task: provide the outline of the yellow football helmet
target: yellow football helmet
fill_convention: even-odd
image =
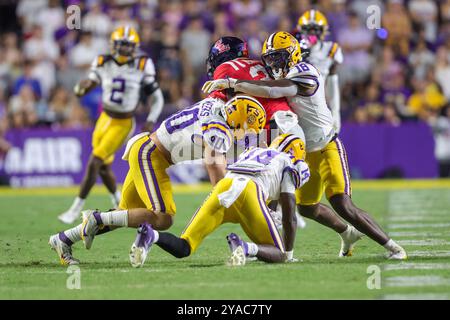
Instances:
[[[223,113],[226,121],[230,128],[233,129],[235,137],[239,140],[239,139],[243,138],[246,133],[252,133],[259,134],[264,127],[266,122],[266,114],[264,109],[260,103],[255,99],[249,96],[237,95],[226,103],[223,108]]]
[[[318,39],[323,40],[326,35],[328,31],[329,27],[327,19],[324,14],[317,10],[307,10],[303,15],[299,17],[297,25],[297,30],[304,36],[309,37],[314,36]],[[310,42],[314,42],[314,39],[310,38]]]
[[[300,62],[302,58],[300,44],[294,36],[287,32],[283,31],[279,31],[271,34],[265,41],[263,45],[262,54],[261,58],[271,76],[276,79],[282,78],[286,75],[290,68],[294,66]]]
[[[293,157],[292,162],[295,163],[300,160],[304,160],[306,155],[306,151],[305,144],[303,140],[297,136],[293,134],[282,134],[273,140],[269,147],[276,150],[280,152],[284,152],[289,154]]]
[[[140,44],[140,40],[139,36],[137,32],[133,27],[127,26],[122,26],[115,29],[112,33],[110,38],[111,52],[117,62],[121,63],[125,63],[133,58],[137,48]]]

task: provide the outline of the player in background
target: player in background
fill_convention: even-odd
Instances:
[[[155,67],[150,58],[138,52],[139,42],[139,36],[135,29],[127,26],[118,27],[112,34],[110,42],[111,50],[110,54],[98,56],[93,63],[87,79],[79,81],[74,90],[76,95],[81,97],[100,84],[103,91],[102,96],[103,110],[98,119],[92,137],[92,144],[93,148],[79,192],[69,209],[58,217],[61,222],[69,224],[74,222],[80,215],[86,199],[98,176],[100,176],[111,196],[113,207],[116,208],[120,200],[120,193],[117,189],[115,176],[111,168],[115,153],[135,131],[134,112],[142,95],[150,98],[151,109],[147,119],[146,129],[150,129],[157,120],[163,107],[164,101],[162,93],[156,80]]]
[[[146,223],[139,227],[137,237],[130,250],[130,261],[133,267],[141,267],[145,262],[147,255],[154,243],[177,258],[188,257],[196,251],[205,238],[224,223],[238,223],[252,242],[243,241],[238,235],[231,233],[226,237],[231,251],[231,255],[228,261],[229,265],[237,266],[245,264],[247,257],[256,257],[260,260],[267,262],[277,262],[294,261],[293,250],[296,233],[295,202],[295,191],[308,181],[309,173],[308,167],[304,161],[305,150],[303,140],[291,134],[284,134],[275,139],[269,148],[251,148],[240,155],[238,161],[227,167],[227,174],[214,188],[211,193],[193,216],[179,238],[171,233],[155,231],[151,225]],[[281,203],[283,215],[282,220],[284,231],[284,241],[279,233],[266,204],[267,200],[277,200]]]
[[[298,116],[300,125],[304,130],[306,138],[306,160],[312,173],[308,183],[298,194],[299,211],[303,216],[318,215],[328,208],[319,204],[324,192],[333,209],[343,218],[359,230],[384,247],[389,251],[389,258],[402,260],[407,258],[405,250],[387,235],[369,214],[354,205],[351,198],[351,188],[347,157],[343,144],[338,137],[333,126],[333,119],[325,98],[324,80],[319,72],[313,65],[301,61],[301,48],[295,37],[286,32],[281,31],[271,34],[263,44],[262,60],[269,71],[273,80],[245,81],[232,79],[211,81],[205,84],[203,89],[207,92],[232,88],[237,91],[256,96],[271,98],[287,97],[290,107]],[[348,256],[352,254],[352,248],[346,250],[341,247],[340,256]],[[338,232],[342,232],[341,228],[336,226],[329,226]]]
[[[301,45],[302,51],[302,56],[303,60],[315,66],[320,72],[325,82],[325,95],[333,117],[333,126],[338,134],[341,127],[340,104],[340,98],[339,81],[337,71],[338,64],[342,64],[344,58],[341,47],[336,42],[324,40],[328,32],[329,27],[327,19],[324,14],[317,10],[308,10],[298,20],[297,26],[293,33]]]
[[[172,225],[176,211],[170,178],[166,171],[171,166],[180,162],[198,159],[204,159],[211,182],[214,186],[225,175],[226,163],[225,155],[233,143],[233,134],[244,135],[238,133],[242,128],[259,133],[265,125],[265,112],[260,103],[251,97],[237,96],[226,103],[219,99],[207,98],[192,106],[178,112],[164,120],[159,128],[153,133],[145,132],[134,136],[127,144],[123,159],[128,161],[129,168],[123,187],[123,194],[117,210],[105,212],[94,210],[83,211],[83,223],[75,227],[51,236],[49,242],[52,249],[56,250],[62,265],[80,263],[72,255],[71,246],[82,239],[86,249],[90,249],[95,236],[120,227],[136,227],[145,222],[151,223],[156,230],[166,230]]]

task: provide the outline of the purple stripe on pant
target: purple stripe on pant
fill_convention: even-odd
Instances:
[[[344,176],[345,188],[344,190],[345,194],[349,195],[350,194],[349,189],[349,179],[345,161],[344,154],[343,152],[341,143],[339,139],[337,138],[335,141],[337,147],[340,160],[341,166]]]
[[[148,154],[148,162],[152,179],[153,180],[153,184],[156,190],[157,196],[161,207],[160,211],[162,212],[166,212],[166,208],[160,190],[156,176],[153,168],[151,159],[150,158],[152,152],[156,149],[156,145],[154,145],[150,150],[150,151]]]
[[[152,198],[150,191],[149,183],[147,179],[143,165],[143,160],[142,156],[144,148],[150,143],[153,141],[149,139],[147,141],[141,145],[138,156],[139,160],[139,166],[142,177],[143,176],[146,188],[147,194],[148,195],[153,209],[155,209],[155,204]]]
[[[276,247],[281,250],[284,251],[283,244],[278,243],[278,241],[275,234],[276,232],[279,236],[278,230],[273,230],[270,222],[271,220],[274,226],[275,224],[271,218],[269,213],[267,211],[267,207],[263,200],[262,193],[257,183],[255,183],[257,194],[259,204],[264,216],[270,232],[272,238]]]

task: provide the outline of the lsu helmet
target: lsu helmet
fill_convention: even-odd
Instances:
[[[293,158],[293,164],[300,160],[304,160],[306,155],[306,151],[305,144],[303,140],[297,136],[293,134],[282,134],[273,140],[269,147],[276,150],[280,152],[284,152],[290,154]]]
[[[264,128],[266,121],[266,114],[264,109],[260,103],[255,99],[249,96],[237,95],[226,103],[223,108],[223,113],[226,121],[230,128],[233,129],[235,136],[238,140],[244,137],[245,134],[249,132],[257,134]]]
[[[116,61],[120,63],[125,63],[132,59],[140,43],[140,39],[138,34],[136,30],[132,27],[128,26],[122,26],[115,29],[112,33],[110,39],[111,52]]]
[[[329,27],[327,19],[324,14],[317,10],[308,10],[301,16],[299,18],[297,23],[295,36],[299,42],[305,42],[308,47],[315,45],[319,40],[323,41],[328,31]]]
[[[280,31],[271,34],[265,41],[263,45],[262,54],[261,58],[268,72],[273,78],[278,79],[286,75],[290,68],[294,66],[302,60],[300,45],[296,38],[289,33],[284,31]]]
[[[248,52],[247,43],[239,38],[231,36],[226,36],[220,38],[211,46],[208,57],[206,61],[207,67],[207,72],[209,77],[212,78],[215,70],[219,65],[223,63],[237,58],[244,57],[248,57]]]

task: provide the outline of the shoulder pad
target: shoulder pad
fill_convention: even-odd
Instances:
[[[211,117],[206,121],[202,122],[202,132],[205,143],[212,149],[219,152],[224,153],[228,151],[231,146],[233,139],[233,137],[230,129],[224,120],[219,117]]]
[[[312,76],[317,77],[319,74],[319,72],[316,67],[315,67],[311,64],[302,61],[290,69],[286,77],[288,79],[294,78],[300,76]]]
[[[101,55],[97,56],[96,61],[97,68],[102,66],[108,61],[112,59],[112,56],[108,54],[104,54],[106,55]]]

